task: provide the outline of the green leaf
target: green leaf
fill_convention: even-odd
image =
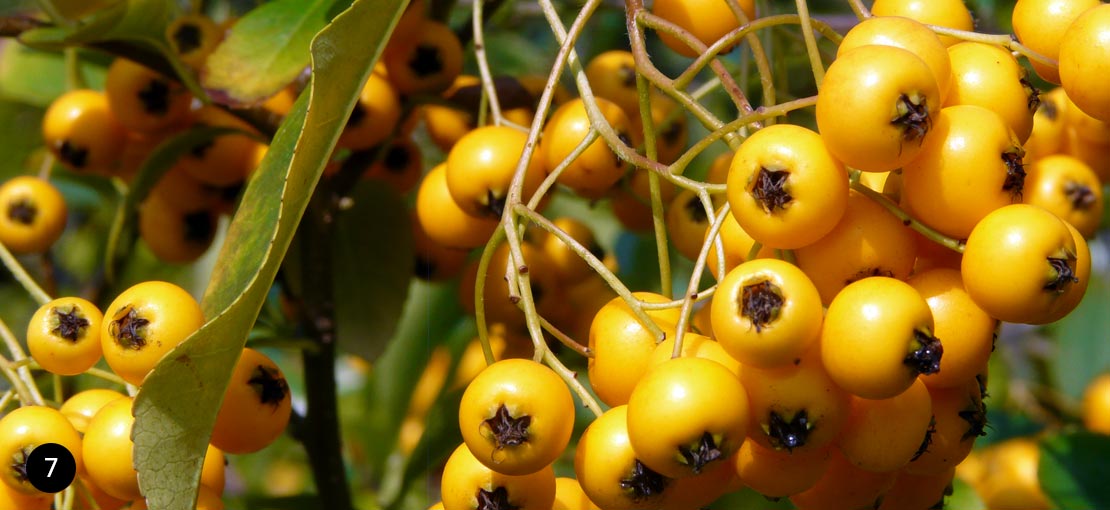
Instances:
[[[0,179],[6,179],[13,176],[26,173],[24,170],[31,154],[42,145],[40,126],[43,110],[23,103],[0,99]]]
[[[368,181],[359,184],[351,196],[354,205],[337,215],[333,245],[333,284],[337,335],[341,349],[371,361],[376,359],[395,332],[409,288],[414,264],[409,212],[404,200],[381,181]]]
[[[1110,508],[1110,485],[1105,484],[1110,477],[1110,463],[1106,463],[1110,455],[1110,436],[1101,435],[1084,431],[1077,431],[1050,436],[1041,441],[1041,456],[1038,467],[1038,476],[1043,490],[1057,508],[1071,509],[1090,508]]]
[[[166,172],[170,170],[180,157],[195,147],[202,145],[222,135],[243,132],[235,128],[203,126],[185,131],[162,142],[156,147],[142,164],[131,184],[123,202],[118,209],[109,231],[105,255],[105,276],[108,281],[114,281],[116,274],[116,266],[121,256],[119,252],[121,240],[128,239],[133,231],[137,208]]]
[[[261,166],[247,186],[201,305],[209,322],[166,356],[146,379],[134,403],[134,457],[140,485],[151,507],[166,510],[191,510],[195,504],[201,463],[232,369],[236,363],[327,160],[392,27],[404,7],[404,0],[357,0],[318,34],[312,44],[313,81],[283,122]]]
[[[170,24],[182,14],[179,2],[160,0],[125,0],[112,7],[99,11],[80,24],[72,27],[46,27],[27,31],[20,35],[19,41],[31,47],[56,50],[75,45],[96,46],[117,54],[125,54],[130,58],[146,65],[154,63],[168,64],[177,78],[196,96],[202,98],[207,97],[189,69],[178,59],[168,44],[165,33]]]
[[[333,0],[276,0],[254,9],[235,24],[228,36],[208,58],[202,83],[214,97],[232,104],[248,104],[257,102],[277,92],[300,74],[309,61],[309,45],[313,36],[328,22],[327,15]]]
[[[38,50],[19,44],[4,44],[0,57],[0,96],[39,107],[46,107],[66,90],[66,72],[64,58],[62,53]],[[87,55],[82,55],[80,68],[84,79],[89,88],[102,89],[106,75],[106,68],[89,59]]]
[[[370,465],[376,469],[382,470],[395,445],[402,420],[406,413],[414,386],[420,377],[434,348],[443,343],[466,322],[460,320],[462,313],[456,293],[456,287],[429,283],[413,278],[398,330],[375,365],[369,382],[365,388],[369,419],[363,426],[362,432]]]
[[[1110,281],[1102,274],[1092,273],[1086,294],[1081,304],[1065,318],[1051,326],[1049,330],[1057,343],[1052,361],[1057,382],[1061,391],[1074,398],[1080,398],[1086,386],[1093,377],[1110,368],[1110,342],[1106,342],[1105,332],[1110,331],[1110,315],[1105,312],[1110,309]]]

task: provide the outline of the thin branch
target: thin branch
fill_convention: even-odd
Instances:
[[[1,241],[0,244],[0,259],[12,274],[15,279],[20,283],[29,294],[35,302],[41,305],[48,303],[52,299],[48,293],[42,289],[32,276],[30,275],[18,260],[6,247]]]

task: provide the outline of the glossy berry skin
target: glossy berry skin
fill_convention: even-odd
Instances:
[[[198,70],[203,68],[208,58],[215,50],[223,38],[224,30],[210,18],[202,14],[187,14],[174,20],[166,29],[166,37],[171,49],[183,63],[192,68]]]
[[[718,363],[703,358],[681,357],[664,362],[647,372],[633,390],[628,402],[628,425],[629,441],[638,457],[646,466],[663,475],[676,478],[693,476],[717,462],[722,462],[738,450],[747,434],[749,409],[746,391],[734,374]]]
[[[768,498],[786,497],[803,492],[811,487],[821,478],[829,463],[829,447],[808,451],[797,451],[791,452],[777,451],[762,446],[749,438],[734,458],[735,468],[737,473],[746,486]]]
[[[934,421],[934,430],[930,436],[930,443],[926,451],[912,461],[904,468],[905,472],[918,475],[937,475],[955,467],[969,455],[976,439],[986,433],[986,410],[981,393],[979,381],[972,379],[959,386],[948,388],[929,388],[931,398]]]
[[[61,236],[65,228],[67,217],[67,210],[64,198],[58,190],[47,181],[32,176],[17,176],[0,185],[0,242],[14,254],[37,253],[46,252]]]
[[[126,132],[111,110],[107,97],[102,92],[85,89],[79,89],[65,93],[54,100],[44,115],[42,125],[43,140],[46,146],[66,168],[79,172],[108,172],[116,165],[126,139]]]
[[[524,151],[527,140],[527,134],[505,126],[486,126],[471,131],[457,142],[448,154],[446,165],[446,180],[450,195],[463,211],[474,216],[500,218],[513,176]],[[521,193],[522,200],[528,201],[545,177],[541,159],[534,154],[526,166]]]
[[[863,171],[880,172],[897,169],[914,159],[921,150],[922,142],[929,137],[931,123],[941,106],[941,96],[933,72],[923,60],[909,51],[891,46],[867,45],[843,53],[830,65],[818,97],[816,109],[818,129],[830,153],[846,165]]]
[[[900,16],[874,16],[863,21],[852,28],[838,47],[838,55],[864,45],[881,45],[898,47],[909,51],[920,58],[928,65],[938,85],[938,89],[941,99],[947,95],[952,76],[951,64],[946,46],[936,34],[922,23],[911,18]]]
[[[138,484],[137,473],[133,466],[133,454],[134,446],[130,436],[134,422],[132,411],[133,400],[129,398],[121,398],[108,403],[99,410],[89,423],[82,444],[84,457],[90,460],[86,464],[88,479],[109,495],[118,499],[132,501],[142,498]]]
[[[27,458],[36,447],[45,443],[57,443],[69,450],[73,455],[79,472],[83,469],[82,438],[62,413],[50,407],[35,405],[28,405],[14,410],[0,418],[0,458],[5,459],[0,469],[0,484],[4,484],[13,491],[28,496],[37,496],[43,494],[32,485],[24,473]]]
[[[902,197],[907,208],[922,222],[949,236],[959,239],[966,238],[981,219],[998,208],[1021,201],[1026,176],[1023,165],[1021,144],[1000,116],[989,110],[975,105],[959,105],[944,108],[937,117],[932,135],[926,141],[919,157],[905,167],[903,173],[904,185]]]
[[[891,398],[908,389],[920,373],[936,373],[943,349],[933,334],[933,319],[927,303],[911,286],[897,279],[886,277],[869,277],[846,286],[829,305],[821,336],[821,357],[829,375],[838,386],[859,397],[873,399]]]
[[[506,475],[524,475],[537,472],[554,462],[569,443],[573,425],[574,405],[570,392],[564,383],[552,370],[531,360],[511,359],[494,363],[481,372],[468,386],[463,395],[459,411],[459,424],[464,441],[474,457],[491,469]]]
[[[683,336],[681,357],[693,357],[707,359],[719,363],[740,378],[742,368],[740,362],[730,356],[720,344],[710,337],[695,333],[687,332]],[[650,367],[656,367],[672,359],[674,348],[674,338],[668,338],[656,346],[651,355]]]
[[[800,454],[804,455],[827,448],[840,433],[850,410],[849,395],[832,381],[821,362],[819,349],[815,346],[795,363],[770,369],[742,367],[740,379],[748,393],[752,419],[749,425],[749,440],[754,440],[760,447],[791,455]]]
[[[418,189],[415,208],[417,220],[428,237],[437,244],[450,248],[465,249],[473,248],[485,244],[498,226],[498,218],[471,215],[463,210],[452,198],[447,183],[446,164],[440,164],[433,168],[424,178]]]
[[[853,510],[861,508],[875,508],[880,503],[881,497],[894,483],[898,472],[874,473],[860,469],[851,464],[837,449],[832,448],[827,469],[820,479],[808,490],[790,497],[790,501],[800,510]]]
[[[719,268],[717,244],[714,240],[707,257],[706,268],[720,281],[728,271],[748,260],[750,252],[756,241],[742,228],[732,214],[727,214],[724,219],[720,229],[718,235],[724,255],[724,273],[721,273]],[[775,257],[774,248],[762,245],[755,258],[771,258]],[[708,228],[705,236],[709,235]],[[719,208],[715,216],[720,213]]]
[[[558,182],[576,191],[579,195],[589,198],[600,198],[623,176],[627,168],[625,162],[617,157],[605,141],[599,138],[591,143],[573,162],[566,164],[558,178]],[[586,137],[591,129],[591,123],[582,99],[575,99],[563,104],[553,113],[544,130],[542,150],[543,163],[548,173],[556,170]],[[626,145],[632,144],[629,118],[616,103],[597,97],[597,103],[602,115]]]
[[[602,401],[611,406],[626,404],[636,384],[648,370],[652,353],[656,346],[657,340],[648,328],[639,321],[621,297],[614,298],[596,313],[590,328],[588,348],[595,354],[588,362],[588,373],[591,385]],[[648,311],[648,315],[669,337],[673,336],[674,324],[678,322],[678,308]],[[646,302],[663,303],[670,301],[661,295],[641,292],[636,292],[634,296]]]
[[[959,30],[970,31],[974,29],[974,24],[971,13],[966,6],[963,0],[877,0],[872,4],[871,11],[874,16],[901,16],[913,19],[921,23],[946,27]],[[949,36],[940,36],[941,41],[948,46],[958,43],[960,39]]]
[[[747,139],[733,157],[727,183],[727,192],[733,215],[741,227],[756,240],[768,246],[784,249],[798,248],[816,240],[831,230],[843,212],[847,201],[847,178],[843,167],[831,154],[821,136],[805,128],[788,124],[778,124],[760,130]]]
[[[1103,209],[1103,190],[1100,180],[1090,167],[1077,158],[1065,155],[1052,155],[1036,161],[1027,167],[1026,190],[1022,197],[1024,203],[1040,206],[1056,215],[1076,228],[1086,239],[1094,236],[1102,220],[1101,213]]]
[[[1019,0],[1014,5],[1011,18],[1014,33],[1021,42],[1032,50],[1053,60],[1059,59],[1061,41],[1069,26],[1084,12],[1101,4],[1098,0]],[[1058,67],[1050,66],[1031,59],[1029,62],[1040,77],[1049,82],[1059,84],[1060,78]]]
[[[994,349],[994,337],[998,322],[984,311],[973,301],[964,288],[963,279],[958,269],[938,267],[919,272],[906,281],[928,302],[934,321],[934,333],[943,340],[944,352],[938,373],[922,378],[927,386],[942,388],[960,386],[986,370],[988,361]]]
[[[178,126],[183,122],[188,120],[190,107],[193,97],[181,84],[137,63],[121,57],[114,60],[109,67],[105,87],[105,92],[111,111],[120,124],[131,131],[142,133],[151,133]]]
[[[626,50],[610,50],[599,54],[591,59],[585,69],[586,74],[595,95],[606,99],[618,105],[629,117],[639,114],[639,101],[636,83],[636,75],[635,60],[633,54]]]
[[[576,479],[564,477],[556,478],[556,487],[555,500],[552,510],[601,510],[587,496]]]
[[[401,104],[397,93],[388,79],[377,73],[371,73],[361,91],[357,102],[337,143],[338,146],[357,150],[368,149],[384,141],[389,135],[394,126],[401,120]]]
[[[249,124],[224,110],[214,106],[206,106],[195,112],[195,123],[201,125],[233,129],[242,132],[220,135],[210,142],[195,146],[178,161],[182,169],[196,179],[207,184],[218,187],[230,186],[243,181],[256,167],[258,146],[262,144],[251,136],[256,132]]]
[[[831,231],[816,241],[795,251],[797,265],[812,281],[820,295],[822,304],[829,304],[841,289],[852,282],[870,276],[887,276],[901,279],[908,277],[914,266],[916,250],[912,230],[875,200],[853,190],[849,194],[845,212]]]
[[[1083,111],[1089,115],[1104,122],[1110,122],[1110,92],[1103,86],[1101,77],[1110,71],[1110,59],[1105,58],[1110,50],[1110,38],[1106,37],[1110,29],[1110,6],[1103,4],[1083,12],[1067,29],[1060,42],[1059,65],[1061,83],[1069,98]]]
[[[27,343],[31,355],[44,370],[60,375],[77,375],[83,373],[97,363],[102,355],[101,345],[99,337],[103,316],[96,306],[84,299],[73,297],[66,297],[53,300],[40,307],[32,317],[27,330]]]
[[[1024,143],[1029,137],[1032,129],[1033,115],[1039,103],[1038,92],[1033,84],[1026,77],[1027,72],[1008,51],[997,46],[975,42],[963,42],[948,48],[952,69],[952,87],[945,101],[945,106],[965,104],[981,106],[998,114],[1014,132],[1019,142]]]
[[[918,379],[904,392],[888,399],[874,400],[852,397],[852,408],[849,418],[836,442],[837,447],[847,460],[857,467],[872,472],[889,472],[897,470],[909,463],[924,443],[933,417],[930,394],[922,380]]]
[[[101,408],[115,400],[127,397],[123,394],[114,390],[102,389],[90,389],[72,395],[63,402],[59,410],[70,422],[79,433],[84,434],[90,421]]]
[[[463,49],[458,38],[449,26],[431,19],[425,19],[419,28],[417,39],[414,45],[388,45],[382,57],[391,82],[400,94],[429,93],[438,93],[446,90],[461,73],[463,60]]]
[[[744,263],[731,270],[719,284],[711,305],[713,329],[717,339],[729,354],[745,365],[768,368],[790,364],[816,342],[820,332],[823,311],[819,294],[810,279],[795,265],[775,259],[760,259]]]
[[[100,334],[105,359],[114,372],[131,384],[140,385],[147,374],[161,358],[199,328],[205,319],[197,301],[183,289],[171,283],[156,281],[148,281],[133,286],[122,293],[106,308]]]
[[[234,454],[252,453],[261,450],[277,439],[285,429],[291,414],[291,393],[281,370],[268,356],[253,349],[245,348],[233,372],[212,432],[211,444],[223,451]]]
[[[741,23],[726,1],[719,0],[661,0],[653,3],[652,13],[690,32],[692,36],[708,47],[729,32],[739,27]],[[673,51],[687,57],[695,57],[700,54],[680,39],[661,30],[658,37]],[[742,0],[737,3],[749,21],[755,18],[755,2],[751,0]],[[722,51],[726,51],[731,47],[727,47]]]
[[[465,444],[461,444],[448,459],[443,471],[441,486],[444,510],[477,510],[487,508],[516,508],[520,510],[546,510],[552,507],[555,497],[556,484],[553,468],[549,466],[531,474],[519,476],[501,474],[488,468],[475,458]]]
[[[1083,419],[1084,426],[1089,430],[1097,433],[1110,435],[1110,375],[1104,373],[1094,378],[1088,385],[1084,392],[1082,403]]]
[[[1065,223],[1051,213],[1033,205],[1017,204],[999,209],[986,217],[975,227],[968,239],[961,265],[961,271],[968,294],[989,315],[1004,321],[1038,324],[1047,322],[1059,312],[1069,310],[1062,299],[1072,286],[1080,283],[1076,272],[1078,255],[1076,244]]]
[[[602,508],[616,510],[638,510],[658,507],[675,481],[650,469],[639,460],[629,441],[628,424],[628,406],[621,405],[612,408],[593,421],[583,433],[576,446],[574,465],[576,478],[589,499]]]
[[[184,210],[177,209],[161,194],[151,194],[141,206],[139,213],[139,233],[144,242],[160,261],[175,264],[186,264],[197,260],[208,251],[214,241],[218,226],[218,215],[214,209],[194,206]]]

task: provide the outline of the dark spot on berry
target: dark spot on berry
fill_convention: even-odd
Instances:
[[[110,323],[109,328],[109,332],[113,339],[120,345],[125,348],[136,350],[140,350],[146,346],[146,340],[142,330],[151,322],[149,320],[140,316],[138,310],[128,305],[120,309],[116,316]]]
[[[444,64],[438,47],[426,45],[421,45],[416,47],[408,63],[408,67],[419,77],[426,77],[435,75],[439,73],[443,70]]]
[[[508,493],[505,488],[499,486],[491,492],[484,489],[479,489],[478,494],[478,503],[477,510],[519,510],[520,507],[511,504],[508,500]]]
[[[67,163],[73,167],[79,169],[85,167],[88,159],[88,149],[74,145],[68,140],[63,140],[58,148],[58,158]]]
[[[704,207],[703,207],[699,198],[695,195],[690,198],[684,205],[686,211],[693,222],[699,224],[704,224],[708,222],[708,217]]]
[[[795,412],[791,419],[786,419],[776,411],[771,411],[765,431],[768,435],[770,444],[777,450],[786,449],[789,453],[795,448],[804,446],[807,442],[808,435],[813,428],[812,424],[808,420],[808,413],[805,409]]]
[[[621,479],[619,483],[621,488],[631,492],[631,499],[637,501],[663,494],[669,480],[662,475],[653,471],[637,459],[634,462],[632,470],[628,478]]]
[[[911,462],[916,460],[926,453],[931,445],[933,436],[936,432],[936,424],[935,417],[930,417],[930,423],[922,441],[914,455],[910,460]]]
[[[208,141],[195,145],[189,151],[192,156],[199,159],[203,159],[211,147],[214,145],[215,141],[213,140],[208,140]]]
[[[151,79],[144,88],[137,93],[138,98],[142,102],[144,110],[149,113],[159,115],[164,115],[169,111],[170,95],[171,90],[169,85],[166,81],[159,79]]]
[[[209,211],[201,210],[185,214],[182,219],[184,226],[184,231],[185,241],[197,244],[205,244],[210,243],[215,233],[216,223],[216,219]]]
[[[961,441],[967,440],[986,435],[987,419],[986,408],[985,404],[981,399],[969,398],[968,406],[957,413],[959,417],[968,423],[968,429],[961,437]]]
[[[596,242],[592,242],[587,248],[590,253],[599,260],[605,259],[606,254],[603,248]]]
[[[900,110],[904,108],[905,112],[890,122],[903,130],[902,137],[904,141],[920,143],[931,128],[931,121],[925,99],[923,97],[920,104],[915,104],[908,95],[903,94],[898,99]]]
[[[749,320],[755,328],[757,333],[761,331],[777,319],[784,303],[784,299],[781,294],[781,289],[768,280],[742,286],[740,303],[741,315]]]
[[[684,127],[680,121],[676,120],[669,123],[661,134],[663,139],[667,142],[671,144],[677,143],[681,136],[684,130]]]
[[[884,269],[880,267],[873,267],[860,270],[853,276],[845,280],[845,285],[847,285],[866,278],[879,276],[884,277],[895,277],[892,271]]]
[[[178,49],[179,54],[187,54],[200,48],[203,34],[199,26],[189,23],[184,23],[171,35]]]
[[[408,149],[404,146],[395,144],[390,146],[386,153],[383,162],[387,171],[394,173],[401,173],[409,164],[411,160],[411,156]]]
[[[1074,264],[1073,259],[1048,257],[1047,261],[1056,274],[1054,279],[1044,285],[1043,289],[1060,294],[1064,293],[1073,283],[1078,283],[1079,279],[1075,275],[1074,270],[1071,264]]]
[[[16,452],[12,459],[11,469],[14,473],[16,480],[23,482],[29,481],[28,470],[28,459],[33,450],[33,447],[23,447],[16,451]]]
[[[685,446],[679,447],[678,451],[685,461],[687,465],[691,466],[692,471],[695,475],[699,474],[704,467],[711,462],[718,460],[722,458],[722,454],[712,435],[708,432],[704,432],[698,443],[692,448]]]
[[[1032,112],[1036,111],[1041,103],[1039,90],[1028,80],[1025,78],[1021,78],[1020,82],[1027,95],[1027,107]]]
[[[636,87],[636,72],[634,66],[626,64],[622,64],[617,70],[617,74],[623,86],[630,89]]]
[[[506,197],[500,197],[496,195],[493,190],[487,190],[487,203],[485,209],[488,216],[498,218],[502,217],[506,201]]]
[[[1002,187],[1002,191],[1008,191],[1011,196],[1011,201],[1020,201],[1022,198],[1026,174],[1022,160],[1025,154],[1020,148],[1016,151],[1009,151],[1002,154],[1001,157],[1006,167],[1007,174]]]
[[[497,449],[514,446],[518,446],[528,441],[529,426],[531,422],[531,416],[527,415],[516,417],[511,416],[506,406],[502,404],[497,410],[493,417],[483,421],[484,425],[490,427],[493,434]]]
[[[1058,118],[1059,112],[1058,108],[1054,102],[1048,101],[1039,101],[1038,111],[1040,112],[1047,118],[1050,120],[1055,120]]]
[[[277,408],[285,399],[289,393],[289,388],[287,383],[278,370],[258,364],[252,373],[248,383],[259,397],[260,403]]]
[[[927,331],[914,330],[914,341],[918,348],[904,357],[903,363],[913,369],[917,374],[928,375],[936,373],[940,371],[940,363],[943,353],[943,347],[940,340]]]
[[[762,167],[755,176],[749,193],[762,205],[765,212],[772,213],[777,209],[785,209],[786,205],[792,201],[792,197],[785,187],[791,172],[783,170],[777,171]]]
[[[91,324],[88,319],[79,315],[77,306],[71,306],[69,311],[63,311],[56,306],[51,310],[58,324],[51,331],[54,335],[72,342],[76,343],[81,335],[83,330]]]
[[[25,197],[21,197],[10,203],[7,212],[8,218],[23,225],[31,225],[34,221],[38,213],[37,208],[31,200]]]
[[[1097,202],[1097,197],[1090,187],[1078,182],[1072,181],[1067,181],[1064,186],[1064,193],[1074,209],[1084,211],[1088,210]]]

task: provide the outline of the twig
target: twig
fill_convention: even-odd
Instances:
[[[914,230],[934,242],[959,253],[964,253],[964,242],[947,236],[921,222],[906,212],[888,198],[880,193],[869,188],[860,181],[850,183],[850,188],[866,196],[881,205],[901,221],[906,226]]]
[[[16,280],[22,285],[36,303],[42,305],[51,301],[50,295],[40,287],[34,279],[19,262],[16,258],[6,247],[3,243],[0,243],[0,258]]]

